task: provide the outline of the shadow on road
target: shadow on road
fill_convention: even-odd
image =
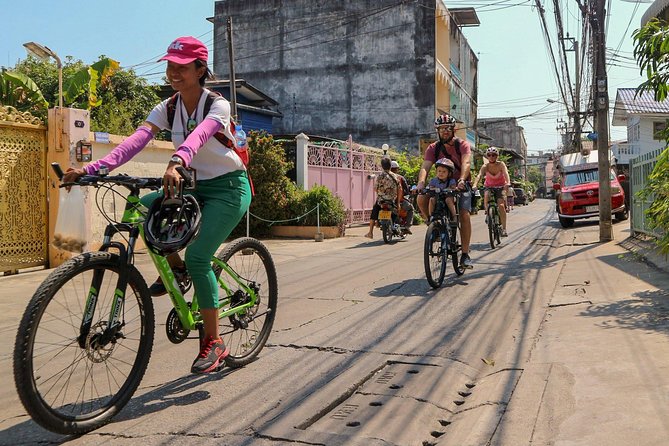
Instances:
[[[610,320],[597,325],[603,328],[636,329],[655,331],[669,336],[669,277],[661,270],[640,261],[639,257],[633,253],[625,253],[620,255],[612,255],[600,257],[600,260],[620,270],[621,274],[639,277],[656,289],[649,289],[636,292],[631,295],[629,299],[609,303],[593,305],[579,314],[585,317],[604,317]]]

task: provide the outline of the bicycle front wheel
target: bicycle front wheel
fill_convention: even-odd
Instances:
[[[444,279],[446,267],[446,251],[442,241],[442,232],[441,225],[436,222],[432,222],[428,227],[425,238],[424,247],[424,262],[426,277],[428,282],[432,288],[436,288],[440,287]]]
[[[217,257],[228,265],[237,277],[233,277],[219,267],[214,265],[214,271],[218,280],[223,275],[222,279],[231,288],[231,292],[237,295],[234,300],[241,303],[250,301],[250,295],[236,283],[238,279],[246,286],[253,289],[258,296],[254,306],[245,309],[227,318],[219,319],[220,333],[225,345],[230,348],[230,354],[225,361],[229,367],[241,367],[251,362],[263,348],[271,332],[276,313],[278,298],[278,287],[276,269],[268,249],[258,240],[251,238],[240,238],[230,243]]]
[[[496,245],[496,234],[495,234],[497,222],[495,210],[493,206],[489,206],[487,213],[487,221],[490,245],[493,250]]]
[[[154,333],[154,317],[152,301],[145,281],[134,266],[129,266],[125,299],[121,307],[116,309],[121,325],[112,337],[105,339],[120,272],[118,255],[106,252],[94,252],[78,256],[57,267],[38,288],[25,311],[19,327],[14,350],[14,376],[18,394],[26,410],[36,422],[48,430],[62,434],[83,434],[104,425],[125,406],[137,388],[146,370],[151,353]],[[82,335],[81,328],[89,296],[97,293],[97,299],[89,329]]]

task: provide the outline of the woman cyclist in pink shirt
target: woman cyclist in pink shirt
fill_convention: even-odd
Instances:
[[[506,229],[506,196],[510,183],[510,178],[505,163],[499,160],[499,150],[495,147],[490,146],[485,153],[489,161],[483,165],[472,185],[475,189],[484,173],[485,175],[484,187],[489,188],[503,188],[503,190],[499,189],[493,190],[496,199],[498,204],[501,222],[503,228],[501,236],[504,237],[508,236]],[[484,196],[484,209],[487,209],[490,194],[490,190],[486,188]]]

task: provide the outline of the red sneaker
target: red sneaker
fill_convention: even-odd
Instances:
[[[202,344],[200,352],[198,356],[192,364],[191,372],[195,374],[202,374],[214,371],[219,365],[230,353],[229,348],[226,347],[220,338],[216,340],[209,336]]]

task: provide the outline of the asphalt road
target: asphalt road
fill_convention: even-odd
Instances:
[[[509,236],[496,250],[490,250],[482,213],[473,217],[472,257],[476,267],[458,278],[449,267],[443,287],[433,291],[424,277],[422,250],[425,227],[417,227],[406,240],[386,246],[377,232],[375,241],[353,236],[317,243],[309,241],[267,241],[279,273],[279,308],[272,336],[257,361],[241,369],[199,377],[188,374],[197,349],[196,340],[173,346],[164,335],[164,322],[170,308],[168,299],[156,299],[156,341],[147,373],[133,399],[111,424],[79,438],[67,438],[44,431],[28,418],[16,395],[11,377],[11,358],[16,326],[30,294],[46,274],[42,272],[0,279],[0,318],[6,341],[0,349],[0,374],[6,381],[0,392],[0,444],[101,444],[258,445],[297,444],[388,445],[463,444],[462,438],[490,438],[520,376],[519,370],[530,351],[559,272],[551,253],[561,232],[550,200],[537,200],[528,206],[517,206],[509,216]],[[144,261],[140,268],[151,282],[153,274]]]

